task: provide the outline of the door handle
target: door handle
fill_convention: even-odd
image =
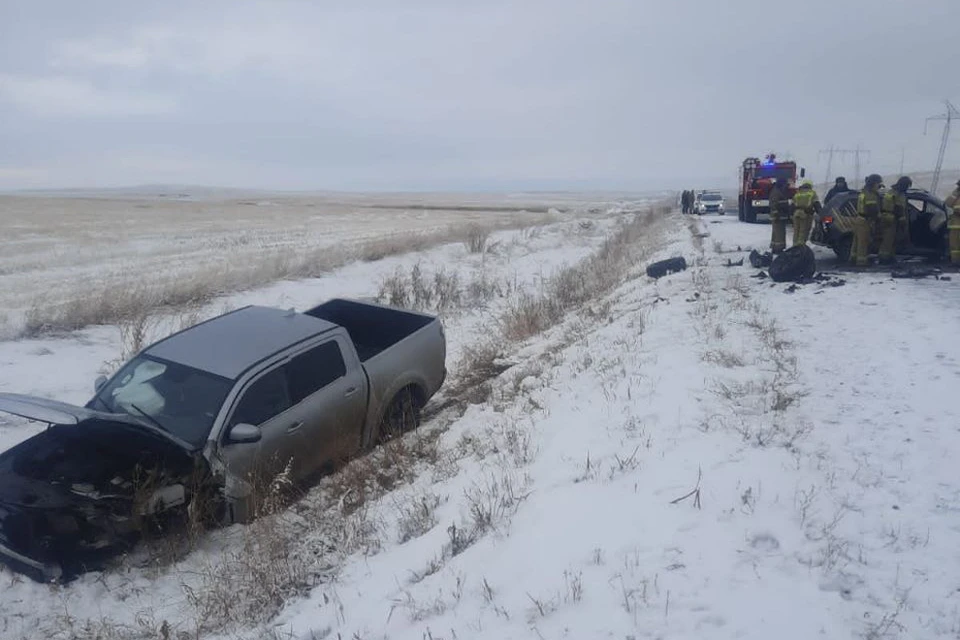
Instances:
[[[286,432],[290,434],[294,433],[300,430],[303,425],[303,421],[297,421],[288,426]]]
[[[344,394],[345,397],[350,397],[354,395],[358,390],[358,388],[356,387],[350,387],[352,388],[348,388]]]

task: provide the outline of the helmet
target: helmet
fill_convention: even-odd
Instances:
[[[905,191],[911,187],[913,183],[911,178],[907,176],[901,176],[892,187],[898,191]]]
[[[813,187],[813,183],[810,179],[806,179],[804,180],[803,180],[800,186],[806,188],[808,187],[811,188]]]
[[[846,178],[842,176],[838,176],[835,181],[837,183],[842,183],[840,182],[846,183]]]
[[[871,174],[866,177],[865,182],[865,186],[881,185],[883,181],[882,177],[878,174]]]

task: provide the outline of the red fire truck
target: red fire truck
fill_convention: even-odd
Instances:
[[[769,215],[770,211],[769,200],[770,191],[775,181],[781,177],[787,180],[789,198],[794,196],[797,186],[797,166],[795,161],[778,162],[774,153],[769,153],[762,161],[758,158],[746,158],[740,166],[738,208],[739,220],[755,224],[758,215]],[[805,168],[800,168],[800,178],[805,177]]]

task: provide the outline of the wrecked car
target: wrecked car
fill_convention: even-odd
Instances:
[[[335,299],[302,313],[252,305],[214,318],[151,344],[123,366],[112,378],[96,380],[94,397],[83,407],[19,394],[0,394],[0,411],[50,425],[43,432],[0,454],[0,558],[13,568],[43,581],[65,580],[97,567],[141,538],[145,525],[203,508],[217,523],[245,522],[255,516],[258,482],[281,475],[294,483],[331,468],[377,444],[391,432],[417,427],[421,409],[444,383],[446,346],[442,324],[434,316],[351,300]]]
[[[948,255],[947,219],[948,213],[944,202],[926,190],[913,188],[906,191],[907,206],[905,212],[906,234],[897,233],[896,255],[920,256],[935,260],[946,259]],[[853,229],[857,214],[858,191],[848,191],[839,194],[830,199],[823,209],[815,218],[810,241],[814,244],[832,249],[841,263],[849,262],[853,244]],[[871,239],[870,253],[876,253],[879,246],[879,237],[876,233]]]

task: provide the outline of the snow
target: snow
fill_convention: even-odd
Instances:
[[[960,627],[957,549],[960,545],[960,490],[952,462],[960,452],[960,407],[949,398],[960,377],[960,346],[951,337],[960,303],[960,280],[894,281],[882,273],[844,273],[845,286],[803,285],[793,292],[753,277],[753,268],[723,266],[768,242],[769,226],[741,224],[731,217],[694,218],[671,214],[668,231],[645,238],[650,259],[684,254],[692,268],[653,282],[642,274],[646,261],[638,261],[626,283],[533,340],[506,347],[512,367],[498,377],[489,401],[435,417],[422,431],[444,424],[438,445],[444,468],[423,461],[416,478],[368,504],[364,513],[378,542],[325,556],[331,566],[311,590],[290,599],[265,626],[224,628],[203,637],[356,638],[667,638],[956,637]],[[243,527],[209,533],[200,548],[168,570],[131,567],[90,575],[62,588],[26,583],[0,570],[0,628],[5,638],[64,637],[65,620],[112,620],[144,631],[167,619],[175,630],[190,630],[191,608],[182,588],[209,559],[236,544]],[[540,233],[500,232],[495,254],[470,255],[458,244],[343,268],[325,278],[274,286],[221,300],[207,311],[248,302],[301,307],[332,295],[372,296],[383,279],[419,263],[425,271],[454,270],[466,281],[481,271],[522,291],[537,291],[543,278],[595,251],[625,207],[612,207],[585,230],[575,220],[545,227]],[[97,328],[64,339],[0,343],[0,390],[32,392],[81,402],[102,362],[117,355],[116,329]],[[495,338],[496,321],[509,299],[496,297],[487,305],[446,316],[453,366],[465,347]],[[426,525],[403,535],[406,509],[421,500],[435,506]],[[319,550],[324,533],[307,531],[301,544]],[[19,424],[0,432],[9,444],[28,432]],[[829,254],[817,249],[822,270],[834,268]]]

